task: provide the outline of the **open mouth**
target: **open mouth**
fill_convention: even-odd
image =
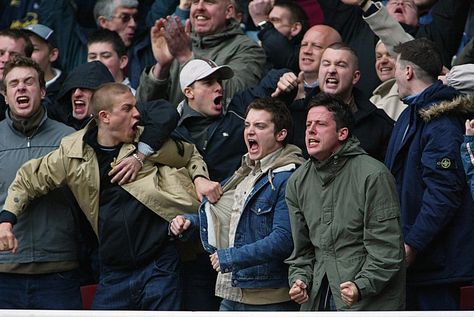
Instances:
[[[86,103],[84,101],[80,100],[74,100],[73,104],[74,112],[79,114],[83,114],[85,113],[87,109],[86,108]]]
[[[25,96],[20,96],[16,98],[16,102],[20,105],[28,104],[28,103],[30,99],[29,97]]]
[[[313,138],[309,138],[311,139],[308,139],[307,144],[308,142],[309,147],[313,147],[318,145],[321,142],[318,140]]]
[[[403,14],[403,9],[399,7],[395,9],[394,13],[397,14]]]
[[[258,149],[258,142],[254,139],[248,139],[249,152],[252,153],[256,152]]]
[[[208,20],[208,18],[202,15],[196,15],[195,18],[197,21],[203,21]]]
[[[221,96],[217,96],[213,101],[215,105],[221,105],[222,103],[222,101],[223,97]]]
[[[330,78],[326,78],[325,85],[326,87],[331,88],[337,88],[339,82],[336,78],[328,77]]]

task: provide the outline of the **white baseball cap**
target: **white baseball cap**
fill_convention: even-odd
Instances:
[[[186,63],[182,69],[180,73],[180,86],[183,93],[185,88],[190,86],[196,81],[203,79],[217,72],[218,72],[219,79],[223,80],[232,78],[234,74],[233,70],[227,65],[218,66],[214,61],[205,59],[193,59]]]

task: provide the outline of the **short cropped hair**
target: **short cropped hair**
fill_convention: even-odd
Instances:
[[[9,61],[5,65],[3,73],[3,76],[0,89],[5,92],[6,88],[4,81],[8,73],[14,69],[19,67],[32,68],[36,70],[38,74],[39,82],[41,88],[45,88],[45,84],[44,73],[41,69],[39,65],[34,61],[31,58],[19,55],[14,57]]]
[[[309,20],[308,16],[301,6],[295,1],[291,0],[276,0],[274,4],[274,6],[276,6],[281,7],[286,9],[290,12],[291,16],[291,22],[294,23],[298,22],[301,23],[302,27],[300,34],[305,34],[306,32],[309,28]]]
[[[98,26],[100,26],[98,20],[99,16],[103,16],[108,20],[112,18],[115,9],[120,6],[128,8],[138,8],[138,4],[139,4],[137,0],[98,0],[95,5],[93,11],[94,18]]]
[[[22,39],[25,41],[25,45],[24,52],[26,57],[31,57],[32,53],[33,53],[34,47],[29,37],[27,32],[19,29],[3,29],[5,30],[0,30],[0,36],[7,37],[12,38],[10,39],[18,40]]]
[[[352,130],[354,126],[355,120],[354,116],[348,105],[338,97],[334,95],[326,93],[321,92],[316,95],[310,99],[307,108],[307,112],[312,108],[320,106],[324,107],[333,114],[333,118],[336,124],[336,129],[337,131],[343,128],[347,128],[349,131],[348,136],[352,136]]]
[[[340,50],[344,50],[349,52],[352,57],[354,65],[355,70],[359,70],[359,59],[357,54],[354,49],[347,44],[342,42],[337,42],[328,46],[326,49]]]
[[[117,97],[122,95],[128,92],[131,92],[129,87],[121,83],[111,82],[100,85],[94,92],[91,98],[90,104],[91,112],[97,121],[99,112],[104,110],[111,111],[114,103],[117,99]]]
[[[112,45],[113,49],[118,55],[120,57],[127,55],[127,49],[123,41],[119,35],[114,31],[106,29],[98,29],[90,35],[89,39],[87,44],[88,46],[95,43],[109,43]]]
[[[245,115],[246,117],[251,109],[258,110],[262,110],[266,111],[270,113],[275,127],[275,135],[285,128],[288,132],[292,132],[293,123],[291,114],[286,105],[280,100],[273,98],[264,98],[255,100],[248,105]],[[288,142],[288,136],[281,143],[285,146]]]
[[[416,39],[407,42],[401,43],[394,47],[394,51],[399,54],[399,60],[403,65],[407,64],[411,64],[418,67],[415,71],[419,79],[429,82],[433,82],[437,80],[439,74],[441,73],[443,66],[441,55],[439,50],[433,42],[424,38]]]

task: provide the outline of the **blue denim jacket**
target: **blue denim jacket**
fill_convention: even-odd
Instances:
[[[288,266],[283,262],[291,253],[293,249],[293,243],[287,205],[285,199],[286,182],[295,169],[279,171],[275,170],[271,175],[264,174],[256,183],[244,204],[244,209],[237,228],[234,243],[234,247],[217,250],[222,273],[232,272],[232,286],[243,288],[273,288],[288,287]],[[204,249],[210,253],[214,253],[217,249],[208,243],[208,227],[205,209],[206,200],[200,206],[198,215],[186,215],[194,229],[198,229],[197,222],[199,216],[200,236]]]

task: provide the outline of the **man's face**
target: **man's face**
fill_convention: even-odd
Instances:
[[[41,105],[41,101],[45,94],[45,90],[40,87],[38,72],[34,68],[28,67],[14,67],[6,76],[4,82],[6,89],[6,94],[5,98],[13,115],[20,118],[28,118],[37,112]]]
[[[269,154],[282,147],[282,142],[286,136],[286,131],[281,131],[276,134],[275,131],[275,126],[272,120],[272,115],[268,111],[262,110],[250,109],[245,120],[244,139],[247,147],[249,158],[252,160],[261,160]]]
[[[278,6],[274,6],[272,10],[270,11],[269,15],[269,19],[272,23],[277,31],[278,31],[284,36],[289,39],[293,37],[291,34],[293,23],[291,17],[291,12],[286,8]]]
[[[348,99],[352,93],[352,87],[356,84],[360,77],[360,73],[355,68],[353,57],[349,51],[342,49],[337,49],[327,48],[324,52],[321,61],[318,77],[318,83],[322,92],[338,95],[344,100]]]
[[[334,35],[329,33],[326,29],[322,29],[316,26],[317,27],[313,27],[306,32],[302,40],[299,55],[299,66],[301,70],[305,73],[310,73],[317,74],[318,72],[322,54],[325,48],[335,42],[335,38]]]
[[[107,134],[109,132],[112,139],[115,144],[124,143],[129,143],[133,142],[136,136],[140,115],[136,107],[136,99],[130,91],[125,93],[110,99],[112,100],[113,106],[111,111],[107,111],[109,123],[107,129]]]
[[[106,42],[95,42],[88,45],[88,51],[87,62],[98,60],[102,62],[108,69],[110,71],[116,82],[122,82],[124,78],[123,72],[128,62],[128,57],[126,56],[119,57],[117,53],[113,48],[113,44]]]
[[[3,70],[7,62],[11,60],[14,56],[18,55],[25,56],[25,50],[26,42],[22,39],[15,39],[10,37],[4,36],[0,36],[0,81],[3,77]]]
[[[315,106],[308,111],[306,125],[305,141],[308,154],[319,161],[323,161],[328,158],[341,147],[341,143],[344,139],[336,128],[336,124],[332,113],[323,106]]]
[[[207,78],[194,82],[192,86],[185,88],[185,95],[187,96],[189,105],[196,111],[202,114],[207,117],[215,117],[219,116],[222,112],[223,106],[223,91],[221,81],[213,76],[206,77]]]
[[[221,32],[225,29],[227,22],[234,14],[234,9],[228,0],[192,0],[190,15],[191,22],[194,32],[201,36],[210,35]]]
[[[72,108],[72,114],[74,118],[78,120],[82,120],[90,116],[91,113],[89,108],[90,102],[93,92],[93,90],[84,88],[76,88],[72,90],[71,98]]]
[[[135,31],[137,27],[137,18],[138,10],[135,8],[131,8],[119,6],[114,11],[114,13],[110,20],[106,20],[102,26],[102,27],[109,30],[117,32],[124,42],[125,46],[129,47],[131,44],[135,35]]]
[[[413,26],[418,26],[418,14],[416,6],[413,0],[389,0],[386,5],[387,10],[391,16],[395,18],[398,22]]]
[[[395,77],[395,62],[391,55],[387,51],[385,46],[383,43],[379,43],[376,47],[376,61],[375,66],[377,75],[382,82],[384,82]]]
[[[398,55],[395,68],[395,74],[396,82],[398,86],[398,93],[400,98],[403,98],[410,95],[409,90],[408,91],[409,84],[406,77],[406,69],[400,61],[400,56]]]
[[[45,72],[56,59],[56,55],[50,49],[47,43],[36,36],[32,35],[30,38],[34,48],[31,58],[37,63],[38,63],[41,69]]]

